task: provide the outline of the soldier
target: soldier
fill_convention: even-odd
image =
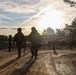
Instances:
[[[32,27],[31,29],[32,31],[29,35],[29,40],[31,43],[31,54],[32,54],[31,58],[33,58],[35,55],[35,59],[37,59],[38,51],[38,50],[40,47],[42,38],[40,34],[38,32],[35,27]]]
[[[11,50],[12,40],[12,35],[9,35],[9,41],[8,46],[9,44],[8,48],[8,52],[12,51]]]
[[[17,29],[18,33],[16,33],[13,39],[13,43],[16,42],[16,44],[18,52],[18,58],[22,57],[21,56],[21,50],[23,46],[24,41],[26,45],[26,40],[24,35],[21,31],[23,30],[20,28],[19,28]]]
[[[54,38],[53,43],[53,51],[55,55],[59,55],[58,54],[56,50],[56,40]]]

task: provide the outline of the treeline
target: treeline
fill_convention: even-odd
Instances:
[[[7,49],[8,47],[9,40],[9,36],[4,35],[0,35],[0,49]],[[16,47],[14,46],[13,45],[13,35],[11,39],[12,45],[12,47]],[[28,36],[25,36],[26,40],[28,40]]]
[[[67,40],[71,40],[76,41],[76,17],[69,26],[69,24],[65,24],[65,27],[62,29],[57,29],[57,32],[58,36],[62,36],[66,38]]]
[[[8,36],[4,35],[0,35],[0,41],[8,41]]]
[[[0,49],[3,49],[8,47],[8,36],[4,35],[0,35]]]

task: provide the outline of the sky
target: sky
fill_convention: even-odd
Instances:
[[[0,0],[0,35],[15,35],[17,32],[17,28],[21,27],[22,28],[22,32],[26,35],[30,35],[29,34],[31,31],[31,27],[34,27],[32,26],[36,27],[36,28],[40,33],[45,29],[49,27],[50,27],[55,30],[57,28],[62,28],[66,25],[64,24],[68,24],[70,25],[72,21],[73,21],[76,16],[76,8],[72,7],[70,7],[70,5],[63,2],[63,0]]]

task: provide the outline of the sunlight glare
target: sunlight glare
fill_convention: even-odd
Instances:
[[[52,29],[61,28],[64,23],[64,17],[63,19],[62,15],[63,17],[62,12],[58,11],[55,9],[49,10],[51,9],[47,9],[44,13],[46,14],[43,16],[42,17],[40,20],[39,25],[41,30],[43,30],[49,27],[54,28]]]

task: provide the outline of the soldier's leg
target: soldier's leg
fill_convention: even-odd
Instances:
[[[37,45],[35,48],[35,59],[37,59],[38,53],[38,49],[39,49]]]
[[[21,48],[19,47],[17,47],[18,51],[18,58],[22,57],[21,56]]]
[[[32,59],[34,56],[34,46],[31,46],[31,50],[30,48],[31,52],[31,53],[32,57],[31,55]]]
[[[8,52],[12,51],[11,50],[11,43],[9,43]]]

